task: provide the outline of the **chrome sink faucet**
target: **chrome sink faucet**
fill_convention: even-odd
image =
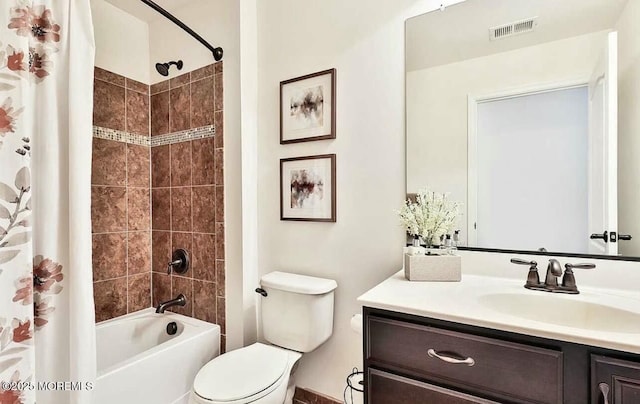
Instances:
[[[579,294],[576,283],[573,269],[595,269],[595,264],[586,263],[578,264],[566,264],[564,273],[563,275],[562,267],[559,261],[555,259],[550,259],[548,265],[544,283],[540,282],[537,265],[537,261],[528,261],[514,258],[509,261],[512,263],[522,265],[529,265],[529,271],[526,283],[524,287],[528,289],[555,293],[574,294]],[[558,278],[562,275],[562,280],[560,286],[558,283]]]

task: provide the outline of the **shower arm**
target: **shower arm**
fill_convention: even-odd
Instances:
[[[171,21],[179,27],[185,31],[197,40],[212,52],[213,56],[216,61],[221,61],[223,54],[223,49],[220,47],[214,47],[198,34],[177,18],[152,0],[140,0],[145,4],[153,9]]]

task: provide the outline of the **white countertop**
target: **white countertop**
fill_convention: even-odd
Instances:
[[[404,271],[400,271],[357,298],[360,303],[365,306],[511,332],[595,346],[640,354],[640,293],[620,290],[580,287],[580,295],[567,295],[528,290],[523,287],[525,279],[520,280],[476,275],[463,275],[461,282],[418,282],[405,280]],[[601,304],[614,309],[614,315],[602,315]],[[565,325],[572,323],[589,324],[584,328]],[[516,315],[520,309],[527,311],[527,316]],[[513,304],[500,304],[500,300],[508,303],[513,297]]]

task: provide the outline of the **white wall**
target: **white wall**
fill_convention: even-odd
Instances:
[[[405,183],[404,152],[404,19],[440,6],[441,1],[335,0],[304,2],[289,0],[263,0],[258,3],[259,130],[258,135],[258,200],[259,270],[261,274],[279,270],[331,278],[337,281],[334,334],[331,339],[315,351],[303,356],[296,378],[298,385],[341,398],[346,377],[354,366],[362,367],[362,339],[349,326],[350,316],[362,310],[355,298],[401,267],[401,249],[405,238],[394,210],[399,209],[404,199]],[[328,68],[337,68],[337,139],[291,145],[279,145],[279,81]],[[337,153],[337,223],[288,222],[279,220],[279,159],[325,153]]]
[[[226,68],[230,61],[229,69],[232,75],[239,76],[240,43],[240,18],[238,1],[226,0],[193,0],[188,2],[183,6],[171,10],[172,14],[182,21],[212,45],[216,47],[221,46],[224,51],[223,59]],[[150,35],[150,62],[148,66],[152,84],[168,79],[158,74],[155,68],[155,63],[181,59],[184,64],[182,71],[171,68],[169,78],[188,72],[215,62],[210,51],[187,33],[165,18],[160,17],[149,23]]]
[[[104,69],[147,84],[150,82],[149,69],[149,27],[147,23],[102,0],[91,0],[91,7],[94,26],[96,47],[95,65]]]
[[[407,192],[415,192],[426,185],[437,192],[451,192],[451,198],[467,204],[467,98],[469,94],[480,96],[529,85],[581,79],[587,82],[602,47],[606,32],[598,32],[488,56],[411,72],[407,72],[407,130],[408,134],[407,167],[408,173]],[[466,226],[462,225],[462,239],[466,241]],[[459,222],[466,223],[466,212]]]
[[[225,152],[224,171],[225,193],[225,244],[226,280],[226,316],[227,348],[232,349],[244,345],[243,322],[245,315],[243,308],[242,219],[242,157],[240,129],[241,117],[240,88],[240,33],[241,29],[240,10],[240,2],[233,0],[193,0],[185,6],[173,11],[173,14],[214,46],[221,46],[224,50],[224,144]],[[151,82],[155,83],[167,79],[155,71],[155,63],[181,59],[185,63],[182,71],[171,69],[169,78],[210,64],[215,62],[210,51],[185,32],[166,19],[161,18],[149,23],[150,43],[150,59],[146,67],[151,76]]]
[[[636,256],[640,255],[640,210],[638,206],[640,199],[640,126],[640,64],[640,7],[640,1],[630,0],[622,13],[617,25],[619,45],[619,68],[618,105],[619,109],[618,118],[618,196],[619,208],[618,217],[620,234],[630,234],[634,236],[633,241],[621,241],[618,248],[620,254]]]

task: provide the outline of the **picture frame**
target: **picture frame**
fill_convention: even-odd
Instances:
[[[280,159],[280,220],[330,222],[336,222],[336,154],[331,154]]]
[[[336,69],[333,68],[280,82],[280,144],[286,144],[331,139],[336,139]]]

